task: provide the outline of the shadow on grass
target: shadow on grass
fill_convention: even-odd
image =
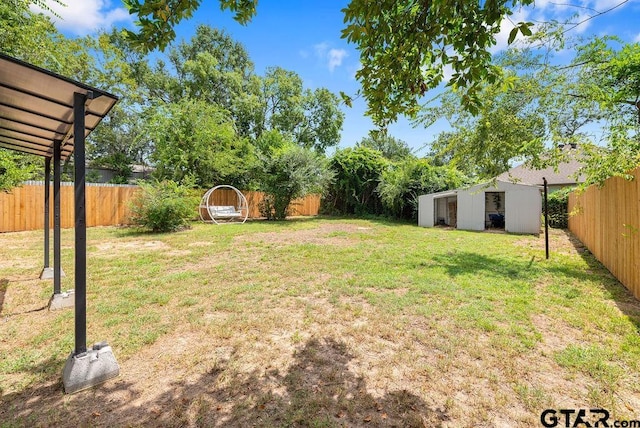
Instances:
[[[142,392],[135,385],[122,380],[114,380],[90,390],[71,396],[63,396],[60,384],[30,388],[18,393],[5,395],[0,406],[0,421],[12,421],[17,426],[45,426],[53,422],[57,426],[203,426],[245,427],[250,426],[396,426],[411,427],[438,426],[449,418],[445,411],[430,408],[421,398],[404,390],[392,391],[377,397],[368,392],[366,381],[352,373],[348,366],[352,356],[344,343],[329,338],[309,340],[304,347],[295,353],[295,361],[284,374],[271,370],[237,374],[231,369],[232,361],[222,361],[211,370],[202,374],[196,379],[174,381],[170,386],[153,398],[145,400]]]
[[[25,282],[32,282],[34,279],[30,277],[29,278],[19,279],[12,279],[4,278],[0,279],[0,313],[4,318],[8,318],[14,316],[32,313],[41,311],[47,308],[49,304],[21,312],[7,313],[3,313],[4,309],[4,305],[5,297],[7,291],[10,283]]]
[[[515,279],[525,279],[536,276],[540,271],[538,267],[533,264],[534,260],[520,262],[512,259],[506,259],[495,256],[489,256],[467,251],[453,251],[448,253],[435,255],[431,258],[438,266],[444,268],[449,276],[453,277],[463,275],[480,275],[484,277],[501,277]]]
[[[448,253],[435,255],[432,259],[438,266],[443,267],[451,277],[466,275],[476,275],[487,278],[495,278],[500,277],[509,279],[532,280],[546,272],[554,276],[581,281],[596,281],[603,286],[611,299],[628,319],[632,321],[640,333],[640,301],[603,266],[583,244],[569,230],[555,231],[565,235],[566,239],[586,264],[587,268],[579,268],[572,264],[565,264],[557,259],[562,257],[562,253],[555,253],[551,247],[550,263],[546,263],[543,259],[533,258],[529,261],[521,261],[476,253],[469,251],[452,251]]]
[[[602,284],[615,304],[621,311],[635,326],[640,336],[640,300],[636,299],[631,291],[628,289],[609,272],[605,266],[585,247],[583,243],[568,230],[563,230],[567,237],[578,253],[588,266],[587,270],[576,273],[575,270],[569,270],[562,268],[557,269],[558,272],[581,280],[592,279],[596,276],[600,278]]]

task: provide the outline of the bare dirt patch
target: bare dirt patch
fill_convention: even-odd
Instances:
[[[579,254],[585,252],[587,249],[572,233],[567,230],[559,229],[549,229],[549,246],[551,251],[569,254]],[[516,245],[528,247],[535,250],[545,250],[545,241],[544,234],[541,234],[538,238],[532,237],[527,237],[520,240],[515,243]]]
[[[0,269],[11,269],[30,270],[38,267],[42,262],[34,258],[28,259],[23,259],[19,260],[14,258],[7,260],[0,260]]]
[[[126,252],[132,250],[148,250],[155,251],[166,250],[171,247],[169,245],[161,241],[141,241],[110,241],[102,242],[96,245],[96,248],[100,251],[106,254],[120,252]]]
[[[531,317],[531,321],[538,331],[545,332],[539,347],[542,352],[550,356],[554,352],[559,351],[571,344],[578,344],[584,342],[583,335],[581,331],[568,325],[560,320],[555,320],[543,314],[537,314]]]
[[[279,245],[310,244],[340,246],[354,245],[357,241],[352,239],[359,234],[368,233],[373,233],[373,229],[352,224],[346,223],[327,223],[315,228],[292,231],[274,232],[266,232],[249,235],[242,235],[235,238],[236,242],[245,242],[249,241],[254,242]]]

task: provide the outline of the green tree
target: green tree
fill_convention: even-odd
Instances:
[[[168,179],[181,183],[192,177],[199,188],[208,188],[218,184],[229,184],[242,189],[248,184],[255,159],[253,146],[245,139],[236,134],[233,123],[228,112],[216,105],[203,101],[186,98],[178,102],[159,106],[150,120],[148,131],[155,148],[151,157],[156,167],[155,175],[159,179]]]
[[[157,48],[164,49],[170,42],[174,40],[176,35],[173,27],[182,20],[190,17],[200,4],[201,0],[159,0],[152,1],[146,0],[123,0],[130,13],[137,16],[140,29],[138,33],[128,32],[130,38],[149,50]],[[241,24],[245,24],[256,14],[257,0],[220,0],[221,9],[235,13],[234,19]]]
[[[149,142],[145,125],[139,114],[134,113],[122,105],[117,104],[110,113],[92,133],[87,144],[87,155],[93,166],[107,167],[115,172],[113,183],[127,183],[132,173],[132,165],[137,164],[144,164],[148,154]]]
[[[344,10],[346,27],[343,31],[343,37],[356,44],[360,53],[361,66],[356,75],[362,86],[362,93],[368,102],[368,113],[377,125],[384,126],[396,119],[399,114],[415,115],[419,109],[419,99],[430,89],[434,89],[443,82],[445,67],[450,66],[453,72],[447,84],[460,92],[462,105],[473,114],[479,111],[482,97],[480,93],[485,82],[495,82],[500,75],[500,69],[493,64],[490,49],[494,46],[504,18],[512,14],[510,6],[517,7],[532,4],[534,0],[499,0],[482,2],[459,0],[436,0],[425,2],[414,0],[406,2],[387,0],[372,2],[365,0],[352,0]],[[514,39],[518,31],[531,36],[530,23],[519,23],[509,40]]]
[[[400,114],[414,115],[419,110],[418,101],[429,89],[437,87],[443,80],[444,68],[449,65],[454,72],[448,84],[465,92],[462,102],[471,112],[476,111],[480,103],[479,91],[482,81],[494,81],[500,73],[498,68],[492,65],[490,49],[496,45],[496,38],[504,18],[512,14],[512,8],[534,4],[532,0],[499,0],[480,2],[442,0],[398,2],[394,0],[351,0],[344,10],[346,26],[341,36],[358,46],[362,66],[356,75],[362,86],[362,93],[368,101],[368,113],[377,125],[384,127]],[[159,0],[151,1],[125,0],[131,14],[138,14],[140,31],[130,36],[148,49],[163,48],[175,37],[173,26],[193,13],[201,1]],[[245,25],[256,13],[257,0],[220,0],[221,7],[236,13],[235,19]],[[530,23],[518,23],[510,37],[511,42],[519,32],[531,36]],[[347,103],[351,100],[345,96]]]
[[[344,114],[339,107],[340,100],[335,94],[324,88],[318,88],[313,91],[309,90],[305,91],[305,96],[303,100],[303,105],[305,116],[295,133],[297,142],[304,147],[314,149],[320,153],[324,153],[327,148],[336,146],[340,141],[340,136],[344,118]]]
[[[265,76],[261,79],[260,96],[261,111],[257,118],[256,133],[257,138],[266,130],[276,130],[292,139],[294,138],[294,129],[304,120],[303,101],[303,81],[295,72],[286,70],[279,67],[272,67],[266,70]]]
[[[244,46],[224,32],[206,25],[198,25],[196,33],[189,42],[182,42],[170,50],[169,59],[175,70],[178,84],[172,87],[177,91],[172,96],[173,101],[187,96],[204,100],[217,104],[230,111],[233,110],[234,101],[241,93],[245,92],[251,78],[254,74],[254,67]]]
[[[167,62],[160,60],[152,67],[142,68],[139,74],[140,85],[145,87],[153,104],[176,102],[185,97],[196,98],[220,106],[230,112],[239,135],[256,140],[266,131],[275,130],[285,135],[302,146],[324,152],[327,148],[338,144],[344,115],[339,107],[339,98],[326,89],[320,88],[313,90],[305,89],[301,78],[294,72],[275,67],[267,69],[265,77],[254,75],[254,68],[246,49],[239,43],[223,32],[201,24],[190,41],[181,43],[170,50]]]
[[[285,70],[279,67],[273,67],[268,69],[262,81],[260,92],[260,111],[257,117],[257,123],[255,127],[256,137],[266,130],[276,130],[306,148],[312,148],[321,153],[329,147],[335,146],[339,143],[344,115],[339,108],[339,98],[325,88],[319,88],[313,91],[303,88],[302,79],[294,72]]]
[[[255,142],[255,145],[260,153],[267,153],[271,150],[278,150],[291,143],[291,141],[285,137],[282,133],[276,130],[269,130],[264,132],[259,136]]]
[[[86,67],[82,63],[92,64],[91,59],[84,48],[76,41],[68,39],[58,32],[49,18],[41,14],[33,13],[29,8],[29,0],[3,0],[0,4],[0,41],[0,52],[69,77],[86,77]],[[74,50],[78,54],[77,58],[70,57]]]
[[[439,158],[441,163],[448,162],[478,179],[490,179],[508,170],[513,160],[537,157],[544,149],[545,123],[541,116],[537,101],[539,92],[534,79],[519,78],[511,81],[511,89],[504,90],[501,82],[494,85],[487,85],[482,89],[481,94],[485,100],[475,117],[459,105],[459,93],[452,91],[444,95],[440,105],[426,109],[423,116],[424,123],[429,124],[443,116],[448,120],[452,130],[442,134],[431,145],[432,154]]]
[[[8,150],[0,149],[0,191],[9,191],[14,187],[19,186],[22,182],[33,178],[36,172],[42,168],[42,163],[38,164],[38,159],[34,156],[25,156],[20,153]]]
[[[536,144],[527,146],[525,139],[513,153],[520,154],[534,167],[555,166],[577,152],[556,149],[560,145],[577,144],[580,149],[577,154],[585,165],[582,172],[587,178],[587,183],[598,183],[613,175],[625,176],[627,171],[640,164],[640,106],[640,86],[636,71],[640,68],[640,43],[626,44],[614,37],[595,37],[590,40],[566,40],[561,27],[548,32],[548,37],[542,30],[536,37],[537,41],[547,36],[549,48],[542,51],[538,44],[521,49],[510,49],[499,61],[514,77],[508,86],[509,92],[526,94],[528,106],[525,111],[532,113],[542,125],[541,141],[550,143],[553,149],[544,150],[543,146]],[[560,50],[564,57],[568,46],[576,53],[570,61],[558,64],[555,53]],[[602,130],[601,135],[594,135],[593,128]]]
[[[284,146],[270,150],[267,154],[261,154],[260,170],[259,174],[261,190],[266,194],[260,208],[262,214],[269,220],[283,220],[290,212],[292,200],[314,193],[321,193],[332,177],[327,167],[325,157],[309,149],[301,147],[290,142]]]
[[[259,101],[258,97],[259,79],[253,72],[253,65],[245,48],[224,32],[205,25],[200,25],[191,39],[172,47],[167,56],[160,56],[152,65],[146,57],[143,61],[134,60],[133,74],[140,91],[145,95],[145,106],[177,102],[185,97],[196,98],[220,106],[229,112],[235,121],[238,133],[244,136],[249,136],[258,110]],[[133,52],[138,53],[134,48]]]
[[[600,144],[583,144],[584,160],[587,166],[583,172],[588,176],[588,182],[600,183],[610,176],[626,176],[627,172],[640,164],[640,43],[625,44],[615,37],[597,37],[586,44],[578,47],[576,56],[570,66],[575,70],[573,87],[565,92],[569,98],[577,99],[579,105],[586,104],[594,112],[591,123],[596,120],[603,125],[604,135]]]
[[[569,194],[575,189],[571,188],[566,188],[553,192],[548,195],[548,210],[549,226],[555,228],[560,228],[564,229],[568,228],[568,220],[569,216],[568,209],[568,202]]]
[[[382,202],[388,213],[395,217],[411,220],[417,219],[418,205],[418,197],[422,195],[457,188],[469,183],[469,179],[456,168],[449,166],[436,166],[428,159],[408,158],[383,171],[377,190]]]
[[[358,147],[365,147],[380,151],[385,158],[394,161],[399,161],[413,156],[411,149],[404,141],[391,136],[383,132],[380,131],[376,132],[370,132],[369,136],[365,137],[355,145]]]
[[[364,147],[339,149],[330,159],[329,166],[334,175],[334,181],[330,187],[323,202],[323,210],[333,213],[362,215],[367,214],[382,215],[382,205],[377,190],[383,174],[389,163],[379,151]]]
[[[138,51],[132,50],[125,40],[121,32],[114,30],[112,32],[100,34],[96,37],[86,38],[85,42],[96,58],[96,69],[92,77],[94,85],[106,89],[119,97],[119,101],[96,129],[90,135],[87,146],[87,156],[94,166],[108,167],[116,172],[112,182],[127,183],[131,175],[133,164],[146,164],[150,153],[150,143],[146,129],[147,115],[145,111],[146,100],[142,89],[139,84],[138,74],[142,63],[147,62]]]

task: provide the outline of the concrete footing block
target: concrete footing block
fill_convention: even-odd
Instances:
[[[65,365],[63,373],[63,383],[65,393],[70,394],[84,390],[93,387],[119,375],[119,366],[114,356],[111,347],[105,342],[93,345],[92,348],[81,354],[75,355],[72,353],[68,358]]]
[[[40,275],[40,279],[43,280],[49,280],[54,278],[54,269],[51,267],[44,267]],[[66,276],[62,268],[60,270],[60,274],[61,278]]]
[[[75,299],[74,290],[69,290],[62,293],[57,294],[53,294],[50,299],[48,307],[50,311],[60,310],[69,308],[73,308],[75,304]]]

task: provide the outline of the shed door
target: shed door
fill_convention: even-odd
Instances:
[[[457,227],[457,200],[448,203],[449,225],[450,226],[454,228]]]

